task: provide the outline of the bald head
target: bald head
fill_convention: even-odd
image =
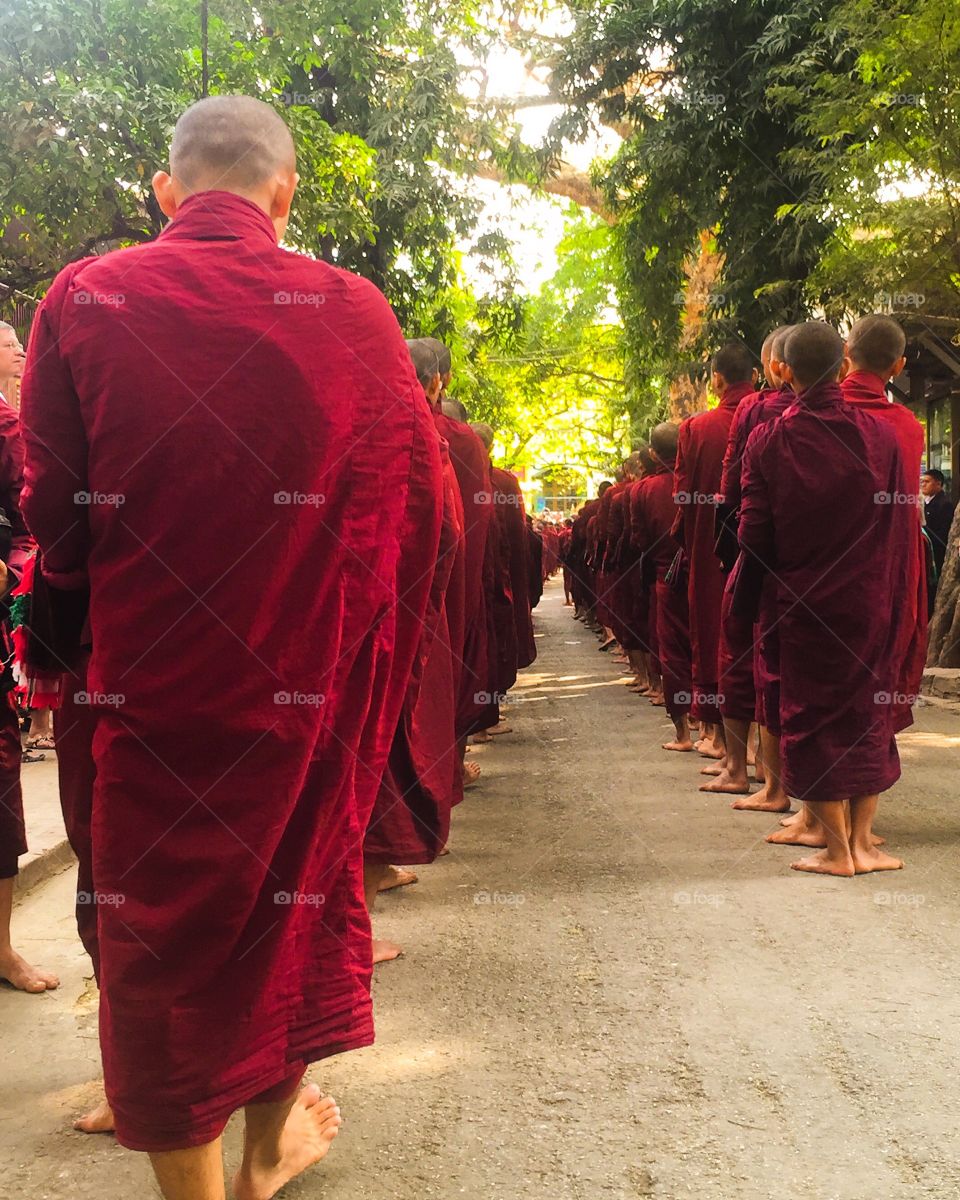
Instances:
[[[737,341],[729,343],[716,352],[712,360],[712,369],[728,385],[751,380],[753,376],[754,362],[753,356],[745,343]]]
[[[421,339],[432,348],[438,357],[440,374],[446,382],[452,371],[452,360],[450,351],[442,342],[435,338],[430,337]]]
[[[471,429],[476,433],[489,453],[492,446],[494,438],[494,432],[492,428],[489,424],[478,422],[472,422],[470,425]]]
[[[838,378],[843,358],[843,342],[838,333],[830,326],[822,322],[808,322],[795,327],[787,339],[784,352],[786,365],[791,369],[795,390],[800,391],[820,383],[834,381]]]
[[[651,449],[658,459],[664,466],[671,467],[675,465],[678,445],[679,429],[679,424],[672,422],[664,422],[655,426],[650,435]]]
[[[249,195],[269,186],[274,178],[292,175],[296,168],[294,143],[286,124],[274,109],[261,101],[243,95],[217,95],[200,100],[185,111],[176,124],[170,149],[171,176],[190,193],[215,189]]]
[[[599,485],[597,493],[598,497],[602,497],[613,485],[612,481],[605,480]]]
[[[895,369],[904,355],[906,339],[903,329],[897,321],[887,315],[876,314],[863,317],[854,324],[849,333],[846,344],[846,354],[854,369],[868,371],[881,377],[885,380],[895,373]]]
[[[449,397],[445,397],[442,402],[441,408],[444,415],[450,418],[464,423],[468,421],[468,414],[466,408],[459,400]]]
[[[439,374],[439,365],[436,353],[428,343],[426,339],[411,339],[406,343],[419,381],[425,392],[428,392]]]

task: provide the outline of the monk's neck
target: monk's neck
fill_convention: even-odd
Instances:
[[[857,370],[849,373],[840,384],[845,396],[862,399],[875,399],[882,402],[887,403],[888,399],[886,392],[887,380],[872,372],[864,370]]]
[[[720,404],[721,407],[736,407],[745,396],[753,392],[754,389],[752,381],[744,381],[730,384],[724,391],[721,397]]]

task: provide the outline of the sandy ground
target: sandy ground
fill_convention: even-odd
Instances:
[[[380,898],[377,931],[406,945],[407,955],[377,971],[378,1045],[327,1063],[313,1075],[339,1098],[346,1121],[328,1162],[283,1193],[329,1200],[507,1200],[659,1197],[665,1200],[900,1200],[960,1197],[958,1030],[958,757],[960,717],[926,707],[901,743],[906,777],[881,809],[882,829],[909,869],[850,881],[796,876],[786,868],[796,851],[763,843],[774,818],[732,813],[723,799],[697,794],[697,758],[663,753],[664,715],[632,695],[551,584],[537,614],[539,662],[524,674],[509,714],[515,733],[475,752],[485,777],[456,815],[451,855],[423,871],[420,885]],[[70,871],[26,898],[15,919],[22,948],[63,975],[61,991],[38,998],[0,993],[3,1081],[0,1121],[3,1197],[121,1200],[155,1195],[145,1158],[69,1130],[69,1119],[97,1094],[96,996],[73,927]],[[237,1158],[238,1132],[232,1125],[225,1145],[229,1161]]]

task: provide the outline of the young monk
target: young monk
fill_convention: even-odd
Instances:
[[[153,178],[158,202],[171,221],[156,242],[70,264],[54,281],[35,318],[24,381],[25,517],[43,552],[47,581],[65,590],[90,586],[90,692],[98,696],[91,856],[98,891],[124,900],[98,909],[101,984],[100,1030],[107,1094],[121,1145],[148,1152],[165,1200],[224,1200],[221,1132],[234,1110],[245,1109],[246,1150],[232,1189],[237,1200],[265,1200],[329,1150],[341,1122],[335,1101],[300,1081],[309,1062],[372,1042],[370,932],[362,891],[362,840],[413,665],[436,562],[442,512],[442,471],[437,434],[395,318],[374,285],[322,262],[279,249],[297,182],[293,140],[276,111],[249,97],[215,96],[188,108],[174,130],[169,169]],[[282,422],[261,400],[268,390],[285,398]],[[76,505],[78,489],[124,502]],[[132,379],[143,402],[130,404]]]
[[[455,737],[455,705],[463,637],[462,624],[464,558],[463,511],[455,473],[449,460],[447,442],[440,443],[444,466],[444,517],[428,606],[422,620],[419,643],[399,720],[364,839],[364,890],[368,911],[372,915],[374,899],[391,875],[402,885],[408,881],[394,863],[430,864],[442,853],[448,839],[452,807],[462,799],[462,770]],[[407,342],[414,368],[428,404],[434,405],[440,393],[441,380],[436,352],[425,342]],[[372,942],[373,964],[393,960],[403,952],[399,944],[375,937]]]
[[[860,411],[869,412],[886,423],[895,432],[909,481],[919,476],[925,445],[924,431],[916,417],[903,405],[891,402],[886,395],[886,384],[902,372],[905,364],[905,335],[899,323],[886,315],[876,314],[861,318],[852,327],[845,346],[845,373],[840,385],[845,400]],[[912,724],[912,705],[919,692],[926,652],[927,624],[925,550],[918,505],[909,504],[918,510],[915,532],[915,546],[903,564],[906,575],[904,587],[909,609],[909,619],[903,628],[906,643],[901,656],[902,671],[891,697],[896,732]],[[768,836],[767,841],[816,847],[824,845],[824,831],[808,808],[804,807],[794,817],[783,822],[785,828]]]
[[[675,727],[675,739],[663,744],[665,750],[684,752],[693,751],[689,725],[689,716],[692,700],[691,657],[685,569],[677,563],[676,545],[671,535],[676,515],[674,501],[675,481],[674,472],[680,428],[676,423],[666,422],[656,426],[650,436],[650,449],[654,464],[651,474],[640,482],[632,514],[634,540],[643,557],[643,571],[654,580],[658,657],[661,669],[665,708]]]
[[[789,811],[789,799],[782,796],[775,774],[768,775],[763,792],[756,801],[749,795],[750,785],[747,770],[747,741],[751,724],[757,714],[758,698],[755,676],[759,642],[758,629],[752,620],[739,618],[732,610],[732,590],[729,579],[722,598],[719,652],[720,690],[726,752],[723,769],[717,778],[701,786],[700,790],[744,796],[732,804],[733,808],[757,808],[761,811]],[[735,571],[739,547],[736,541],[736,527],[739,516],[741,466],[743,453],[749,433],[759,425],[780,415],[793,399],[792,389],[784,386],[779,371],[783,348],[790,326],[781,326],[766,337],[761,350],[761,362],[768,390],[746,397],[737,409],[731,428],[723,464],[717,519],[717,551],[726,570]],[[771,809],[771,788],[775,793]]]
[[[812,322],[795,328],[786,341],[784,375],[798,396],[779,420],[762,425],[750,438],[745,451],[739,539],[745,556],[774,577],[780,624],[781,747],[785,790],[801,799],[825,833],[825,848],[792,864],[795,870],[844,876],[898,868],[903,864],[877,847],[871,830],[879,796],[900,777],[893,708],[889,701],[903,664],[905,626],[911,618],[904,597],[903,564],[914,546],[915,515],[908,505],[879,504],[879,494],[906,495],[909,482],[895,434],[886,422],[847,403],[837,381],[843,359],[843,342],[827,324]],[[884,596],[885,603],[864,608],[857,596]],[[845,817],[844,802],[849,800],[850,830]]]
[[[685,551],[689,567],[688,591],[694,698],[693,715],[713,731],[712,743],[701,750],[712,758],[723,758],[722,723],[718,699],[720,618],[724,579],[715,551],[715,509],[721,484],[722,464],[735,412],[742,400],[752,392],[757,376],[753,356],[744,342],[730,342],[713,355],[711,388],[721,398],[717,408],[685,419],[680,428],[675,476],[676,534]]]

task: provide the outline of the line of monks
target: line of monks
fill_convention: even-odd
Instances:
[[[761,352],[762,390],[752,354],[742,342],[723,346],[712,359],[713,410],[653,428],[648,445],[625,460],[619,481],[601,485],[599,497],[585,504],[562,539],[565,585],[577,617],[598,630],[603,650],[619,646],[635,692],[666,708],[676,732],[663,750],[704,755],[702,791],[735,795],[733,809],[787,814],[766,841],[814,848],[815,852],[791,864],[796,870],[842,876],[899,868],[902,862],[883,851],[872,827],[879,798],[901,775],[895,735],[911,723],[926,651],[928,538],[924,535],[919,488],[925,434],[913,414],[887,397],[886,384],[904,369],[905,336],[899,323],[883,314],[857,320],[846,340],[820,321],[777,328],[766,338]],[[752,793],[749,766],[763,787]],[[791,815],[791,797],[802,802]]]
[[[53,706],[63,816],[79,863],[77,924],[98,979],[105,1100],[77,1124],[149,1155],[165,1200],[223,1200],[226,1190],[220,1136],[231,1113],[244,1109],[244,1155],[231,1189],[236,1200],[265,1200],[328,1152],[342,1121],[335,1101],[303,1078],[309,1062],[372,1043],[371,970],[401,948],[371,937],[370,913],[378,890],[415,880],[405,866],[429,863],[445,851],[452,809],[480,773],[465,757],[468,739],[509,733],[499,708],[521,669],[537,657],[530,612],[559,556],[558,531],[532,527],[516,477],[489,462],[493,433],[444,396],[452,372],[449,351],[433,338],[406,342],[383,295],[367,280],[280,247],[298,179],[292,136],[274,109],[246,96],[214,96],[190,107],[175,126],[168,171],[157,171],[152,186],[169,223],[155,242],[68,264],[51,285],[31,329],[19,413],[0,411],[1,499],[17,536],[9,577],[29,609],[21,668],[31,693]],[[23,845],[18,758],[0,743],[5,786],[0,853],[11,883]],[[15,956],[16,986],[40,992],[58,981]],[[20,750],[12,699],[7,741]]]

